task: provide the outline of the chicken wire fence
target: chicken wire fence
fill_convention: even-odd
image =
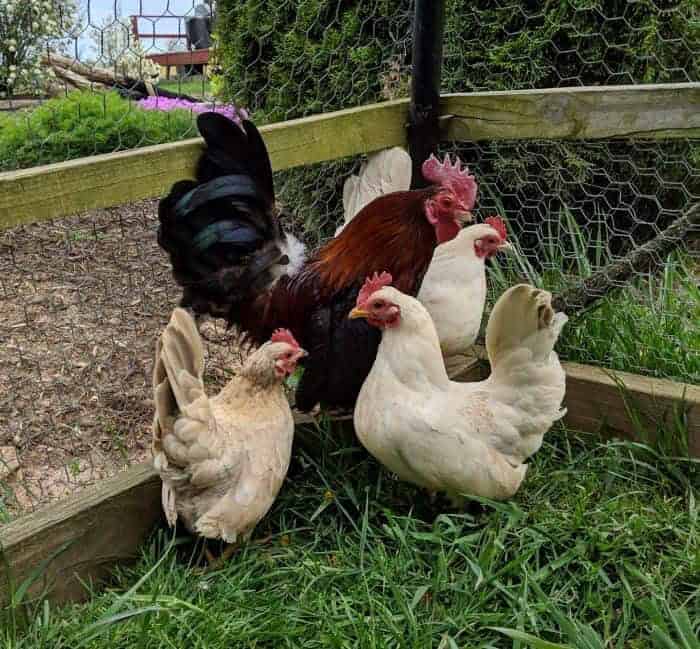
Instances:
[[[253,0],[198,3],[190,0],[80,1],[0,0],[0,170],[4,171],[196,136],[193,115],[211,107],[237,118],[244,107],[258,124],[407,96],[409,91],[413,4],[405,0],[323,1]],[[168,260],[156,244],[156,201],[144,202],[15,228],[1,233],[0,292],[4,313],[0,331],[0,522],[148,458],[152,409],[150,385],[154,341],[181,294],[171,279]],[[491,296],[522,278],[556,290],[621,257],[668,225],[700,198],[700,147],[697,140],[645,142],[618,141],[572,142],[561,141],[450,143],[441,152],[458,155],[471,166],[481,186],[477,217],[497,212],[505,217],[517,251],[489,265]],[[445,92],[606,84],[698,81],[700,38],[692,2],[563,2],[553,6],[524,2],[456,2],[447,2],[443,88]],[[594,311],[574,321],[561,342],[562,356],[576,361],[698,383],[700,351],[697,244],[690,238],[654,273],[639,274]],[[295,221],[284,224],[314,246],[331,236],[342,215],[342,183],[360,167],[361,157],[276,172],[278,195]],[[204,325],[209,385],[222,384],[240,362],[236,338],[215,320]]]

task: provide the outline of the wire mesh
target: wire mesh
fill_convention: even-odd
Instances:
[[[325,0],[221,0],[204,4],[189,0],[40,0],[0,0],[0,170],[4,171],[196,136],[193,115],[204,109],[224,110],[235,118],[244,107],[258,124],[407,96],[409,92],[412,2],[405,0],[368,0],[342,3]],[[0,522],[147,458],[152,412],[150,377],[154,341],[180,296],[155,238],[156,201],[146,202],[14,228],[1,234],[0,293],[4,313],[0,334],[0,455]],[[517,253],[490,266],[492,295],[520,278],[556,289],[627,253],[671,222],[700,197],[700,147],[697,140],[666,141],[519,142],[450,143],[443,148],[469,162],[480,183],[479,215],[503,213],[518,244]],[[529,2],[447,2],[443,88],[447,92],[606,84],[699,81],[700,41],[692,2]],[[560,345],[565,358],[651,375],[699,382],[700,352],[697,244],[688,240],[656,274],[640,274],[593,313],[572,323]],[[279,197],[295,220],[285,224],[313,246],[331,236],[342,215],[342,185],[362,160],[352,158],[275,173]],[[217,321],[205,324],[208,382],[219,386],[237,366],[236,341]],[[208,43],[207,19],[216,25]],[[17,453],[19,470],[6,460]]]

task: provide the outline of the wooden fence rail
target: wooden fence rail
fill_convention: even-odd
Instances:
[[[644,138],[648,139],[700,137],[700,83],[629,86],[565,88],[444,95],[441,100],[442,137],[447,140],[486,140]],[[202,145],[201,138],[96,156],[0,174],[0,230],[31,222],[74,214],[88,209],[103,208],[163,195],[175,181],[191,177]],[[406,125],[408,117],[408,100],[397,100],[263,126],[261,131],[269,149],[274,169],[279,170],[337,159],[406,144]]]

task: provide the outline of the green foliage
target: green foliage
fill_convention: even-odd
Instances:
[[[544,3],[447,0],[442,88],[446,92],[516,89],[559,86],[684,81],[700,79],[700,31],[697,19],[697,0],[641,1],[562,0]],[[412,0],[308,0],[298,1],[220,0],[216,31],[218,61],[213,86],[221,99],[249,107],[258,123],[289,119],[408,95],[411,49]],[[544,235],[540,227],[547,217],[569,207],[583,226],[604,214],[617,237],[611,250],[617,254],[633,241],[644,241],[654,230],[647,224],[663,227],[700,191],[699,144],[681,141],[657,143],[485,143],[459,154],[473,166],[483,187],[502,197],[504,214],[518,218],[520,229],[531,237],[527,247],[534,251]],[[296,170],[293,184],[288,173],[277,176],[287,186],[281,196],[290,209],[300,211],[315,237],[331,234],[340,217],[342,182],[352,167],[336,164]]]
[[[544,87],[582,84],[641,83],[696,80],[700,75],[700,32],[697,28],[697,0],[639,1],[562,0],[558,2],[493,3],[487,0],[447,0],[443,89],[448,92]],[[390,84],[393,65],[406,77],[410,58],[412,1],[408,0],[353,0],[340,3],[329,0],[275,0],[263,3],[258,0],[220,0],[216,30],[218,69],[217,88],[224,98],[249,107],[265,119],[275,121],[367,103],[406,92],[407,83]]]
[[[0,171],[23,168],[97,154],[168,142],[196,136],[197,132],[191,114],[183,109],[168,112],[143,110],[113,92],[99,93],[75,91],[65,97],[49,100],[31,112],[18,112],[0,116]]]
[[[332,0],[303,0],[299,2],[279,1],[268,3],[251,0],[242,2],[227,1],[219,3],[216,31],[217,63],[221,71],[216,82],[220,95],[234,99],[258,113],[258,119],[276,121],[371,102],[378,98],[381,87],[382,66],[388,55],[393,33],[400,33],[404,39],[410,31],[410,14],[395,1],[383,0],[338,3]]]

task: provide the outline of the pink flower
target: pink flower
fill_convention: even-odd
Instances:
[[[245,108],[239,108],[232,104],[221,104],[201,102],[193,102],[179,98],[172,98],[155,96],[142,99],[137,102],[139,107],[146,110],[152,110],[169,111],[178,109],[185,110],[195,113],[212,112],[221,113],[235,123],[240,125],[242,120],[248,119],[249,115]]]

